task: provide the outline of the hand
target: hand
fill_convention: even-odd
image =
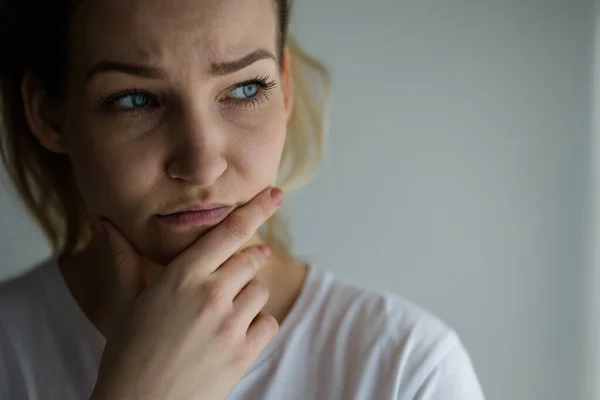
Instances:
[[[212,399],[225,399],[241,380],[265,347],[278,333],[278,322],[271,316],[260,312],[268,300],[268,289],[254,278],[257,272],[270,256],[270,250],[265,246],[252,247],[234,254],[276,210],[282,202],[283,195],[280,189],[267,189],[243,206],[236,210],[171,262],[154,282],[133,300],[129,311],[120,319],[108,340],[101,362],[98,379],[91,399],[159,399],[163,400]],[[139,274],[135,272],[143,263],[142,257],[114,226],[102,221],[109,247],[114,254],[121,280],[132,287],[137,285]]]

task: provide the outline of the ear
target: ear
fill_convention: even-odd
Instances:
[[[284,49],[283,58],[283,65],[282,76],[284,99],[286,114],[286,119],[289,120],[292,114],[294,103],[294,89],[292,71],[292,66],[291,53],[287,45]]]
[[[66,153],[62,140],[58,109],[41,85],[38,79],[32,71],[27,71],[22,81],[21,87],[21,91],[24,104],[24,109],[27,122],[31,131],[36,137],[42,146],[51,152],[60,153]]]

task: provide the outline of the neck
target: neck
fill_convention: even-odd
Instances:
[[[82,252],[60,260],[59,262],[63,277],[73,296],[90,321],[94,324],[101,333],[106,337],[116,322],[116,310],[120,309],[115,293],[121,285],[114,281],[113,266],[102,244],[93,240]],[[267,265],[263,266],[255,278],[266,285],[270,293],[269,299],[262,311],[274,316],[281,325],[294,304],[303,286],[308,270],[290,258],[279,256],[274,252]],[[162,272],[162,267],[154,266],[146,270],[151,286]],[[243,248],[264,242],[256,234]]]

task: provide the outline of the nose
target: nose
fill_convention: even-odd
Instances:
[[[205,187],[214,183],[225,171],[228,165],[224,153],[224,139],[217,124],[211,123],[208,118],[202,118],[198,116],[191,116],[181,122],[174,132],[175,150],[167,163],[166,169],[167,175],[173,179],[183,180],[198,186]]]

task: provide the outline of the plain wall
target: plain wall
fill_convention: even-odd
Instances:
[[[319,268],[331,269],[346,280],[400,294],[435,312],[458,331],[470,353],[488,399],[568,400],[581,398],[584,353],[583,313],[585,209],[589,187],[590,91],[593,1],[559,0],[451,0],[376,0],[296,0],[293,29],[303,46],[329,66],[335,78],[334,103],[328,152],[317,178],[303,190],[288,197],[287,205],[296,242],[295,250]],[[9,191],[0,192],[0,234],[1,274],[8,277],[47,255],[48,247]]]
[[[586,278],[586,314],[585,318],[587,337],[586,343],[588,350],[584,365],[586,369],[586,394],[589,399],[600,399],[600,348],[600,246],[596,245],[600,242],[600,0],[596,0],[595,21],[594,61],[593,78],[592,128],[591,153],[592,157],[591,162],[591,216],[589,226],[588,250],[589,258],[588,262],[589,268]]]
[[[583,299],[585,212],[589,187],[590,88],[593,18],[593,1],[547,0],[448,1],[444,0],[381,0],[370,2],[355,0],[296,0],[294,30],[305,47],[326,63],[335,75],[335,96],[328,155],[315,181],[292,198],[291,217],[298,251],[351,281],[396,292],[434,311],[459,331],[471,355],[489,399],[566,400],[581,398],[582,357],[587,353],[583,345]]]

